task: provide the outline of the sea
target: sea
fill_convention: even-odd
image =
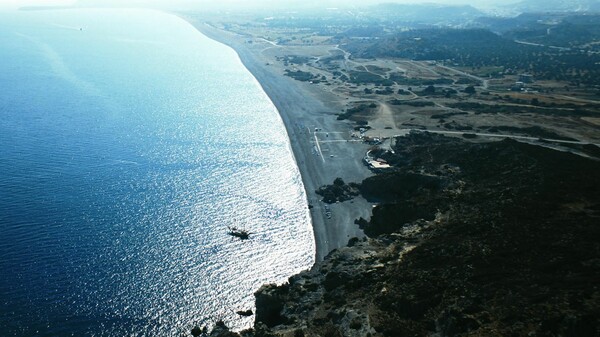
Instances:
[[[254,317],[241,317],[236,311],[254,309],[254,292],[265,283],[284,283],[292,275],[311,267],[315,259],[315,244],[305,192],[284,125],[274,105],[233,50],[200,34],[193,26],[175,15],[149,10],[77,9],[0,12],[0,336],[186,336],[194,326],[213,325],[220,320],[237,330],[250,327]],[[228,235],[228,226],[250,231],[250,238],[246,241]]]

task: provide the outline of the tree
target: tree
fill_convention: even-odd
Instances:
[[[471,95],[471,94],[475,94],[476,92],[475,87],[471,85],[472,86],[467,86],[464,90],[464,92]]]
[[[345,185],[345,183],[342,178],[339,177],[335,179],[333,184],[336,186],[341,186]]]
[[[432,85],[430,85],[426,87],[423,91],[423,93],[428,94],[434,94],[436,90],[434,86]]]

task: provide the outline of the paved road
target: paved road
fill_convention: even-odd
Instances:
[[[536,137],[523,136],[502,134],[478,133],[474,132],[452,131],[432,130],[410,129],[401,129],[402,134],[396,136],[403,136],[412,131],[421,132],[427,132],[439,134],[458,135],[471,134],[483,137],[505,138],[509,138],[519,140],[539,141],[539,140],[547,142],[567,144],[586,145],[593,145],[600,146],[600,143],[595,143],[580,141],[571,141],[567,140],[551,139]]]
[[[438,64],[436,65],[439,67],[445,69],[449,71],[454,72],[463,76],[471,78],[481,82],[484,89],[488,89],[489,84],[488,80],[475,75],[470,74],[457,69],[452,68],[444,65]]]

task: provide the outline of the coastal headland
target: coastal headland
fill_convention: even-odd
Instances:
[[[599,142],[597,111],[600,105],[590,89],[581,87],[576,95],[557,81],[539,81],[534,91],[510,88],[520,75],[508,75],[496,80],[476,74],[475,69],[395,57],[365,57],[377,50],[376,39],[354,39],[346,45],[335,44],[336,37],[324,37],[296,27],[272,28],[261,22],[207,24],[200,17],[183,16],[207,36],[234,48],[281,113],[307,191],[317,246],[317,263],[312,269],[291,277],[285,285],[265,285],[256,292],[255,327],[238,333],[231,332],[220,321],[209,336],[596,336],[600,331],[598,308],[600,290],[594,282],[600,274],[597,218],[600,214]],[[391,169],[375,174],[363,164],[376,158],[377,166]],[[356,57],[348,49],[354,43],[367,43],[368,53],[355,48]]]

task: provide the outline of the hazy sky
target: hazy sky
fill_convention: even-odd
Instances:
[[[57,0],[49,0],[45,1],[41,0],[0,0],[0,7],[4,8],[6,7],[13,8],[17,8],[21,6],[36,5],[47,5],[45,4],[54,5],[59,4],[59,5],[63,4],[67,4],[74,3],[74,0],[63,0],[65,1]]]
[[[192,6],[200,8],[229,6],[240,7],[268,7],[292,5],[304,5],[315,4],[321,7],[326,6],[341,6],[356,5],[363,6],[373,4],[389,2],[404,3],[430,3],[434,2],[448,4],[471,4],[477,6],[483,6],[491,4],[507,4],[517,2],[519,0],[480,0],[475,2],[471,0],[78,0],[82,3],[91,3],[100,5],[119,6],[142,6],[147,5],[153,7],[184,7],[188,7]],[[77,3],[77,0],[0,0],[0,4],[4,7],[15,7],[37,5],[67,5]]]

